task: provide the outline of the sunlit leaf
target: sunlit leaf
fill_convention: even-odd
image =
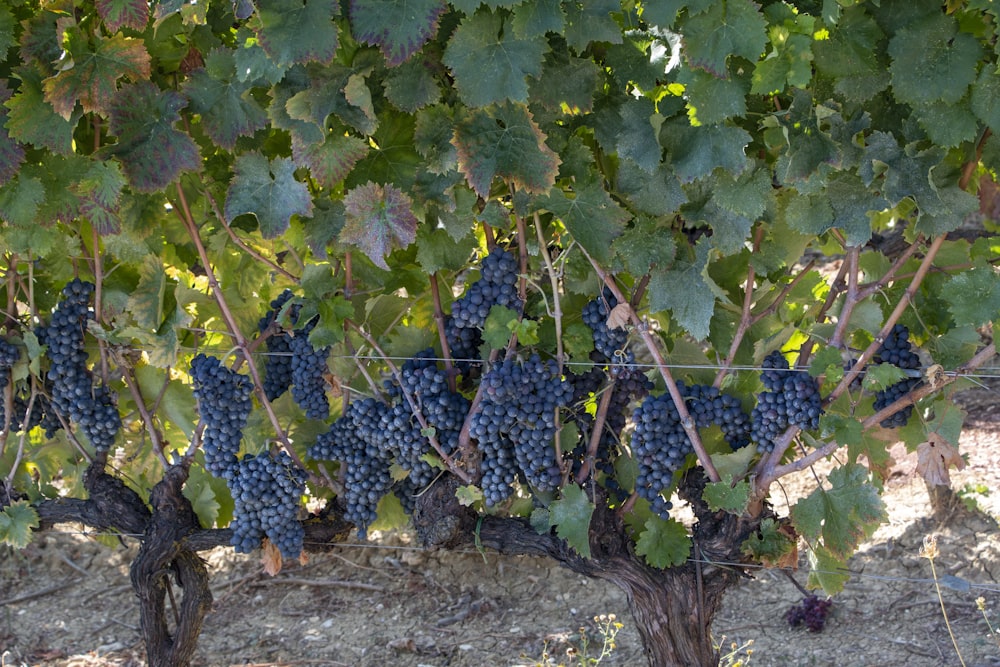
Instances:
[[[137,31],[143,30],[148,22],[150,3],[146,0],[97,0],[95,4],[98,13],[111,33],[116,33],[121,27],[127,27]]]
[[[636,541],[636,553],[644,558],[649,565],[661,569],[684,564],[690,555],[691,549],[691,541],[686,528],[683,524],[673,519],[664,520],[653,515],[645,522],[645,528]]]
[[[590,523],[594,508],[585,491],[577,485],[571,484],[563,488],[561,498],[551,503],[550,510],[550,525],[556,528],[557,535],[561,538],[566,540],[575,551],[585,558],[589,558],[591,554],[590,545]]]
[[[236,66],[233,54],[230,50],[215,49],[205,59],[205,67],[192,71],[183,87],[183,91],[189,98],[191,111],[201,115],[202,126],[211,139],[224,148],[232,150],[238,137],[249,136],[266,125],[267,117],[264,111],[256,101],[247,94],[252,82],[241,82],[236,75]]]
[[[684,40],[684,53],[692,66],[706,70],[716,76],[726,76],[726,61],[731,56],[738,56],[756,63],[767,42],[765,19],[758,10],[757,5],[750,0],[731,0],[727,2],[712,2],[709,11],[691,16],[681,22],[680,31],[682,35],[697,34],[700,38]]]

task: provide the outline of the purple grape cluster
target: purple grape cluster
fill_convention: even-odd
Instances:
[[[821,632],[824,628],[827,617],[832,606],[832,599],[821,599],[812,594],[805,597],[800,604],[794,605],[786,612],[786,619],[790,626],[794,628],[804,624],[810,632]]]
[[[234,501],[234,517],[230,527],[233,532],[231,543],[237,553],[249,553],[260,546],[262,538],[266,535],[279,550],[283,558],[294,559],[299,557],[303,546],[304,530],[297,517],[305,487],[306,476],[304,471],[297,467],[285,452],[276,455],[268,451],[258,455],[245,455],[226,475],[226,480]]]
[[[606,286],[601,296],[587,303],[583,309],[582,314],[583,322],[591,329],[595,348],[606,360],[614,364],[630,364],[634,362],[634,353],[627,349],[628,333],[624,328],[620,327],[612,329],[608,326],[607,321],[610,313],[618,304],[616,297]]]
[[[63,288],[61,301],[57,305],[48,326],[39,327],[36,332],[39,341],[47,347],[47,355],[51,363],[47,377],[51,384],[52,406],[63,418],[77,424],[96,451],[107,451],[113,443],[122,425],[121,418],[111,393],[105,385],[95,385],[93,374],[86,365],[88,355],[84,348],[84,335],[87,322],[92,316],[88,302],[96,287],[91,283],[74,279]]]
[[[263,344],[266,353],[263,383],[263,391],[269,401],[274,401],[288,390],[292,383],[292,353],[290,345],[291,336],[284,330],[273,331]],[[289,290],[284,290],[278,297],[271,301],[269,311],[258,323],[258,329],[262,333],[274,324],[281,310],[294,294]],[[293,309],[292,316],[293,324],[297,313]]]
[[[205,468],[216,477],[223,477],[236,466],[243,430],[248,420],[252,407],[252,383],[249,377],[238,373],[222,365],[219,359],[198,353],[191,361],[191,374],[193,382],[193,391],[201,421],[204,426],[202,445],[205,456]]]
[[[909,337],[909,331],[904,325],[896,324],[886,337],[873,359],[877,363],[886,363],[894,365],[904,370],[915,370],[921,367],[919,356],[914,352]],[[920,377],[907,377],[875,394],[874,409],[878,411],[892,404],[922,383]],[[885,428],[894,428],[905,426],[913,412],[913,405],[908,405],[881,421],[880,425]]]
[[[757,404],[750,416],[751,428],[750,437],[757,445],[759,452],[770,452],[774,449],[775,441],[791,424],[805,430],[815,430],[819,425],[822,408],[818,382],[805,371],[792,371],[780,351],[773,351],[763,360],[761,378],[765,391],[758,393]]]
[[[330,347],[315,348],[309,341],[309,334],[315,325],[316,319],[296,331],[289,341],[289,348],[291,352],[291,378],[293,399],[305,412],[307,418],[324,420],[329,416],[330,408],[325,377]]]

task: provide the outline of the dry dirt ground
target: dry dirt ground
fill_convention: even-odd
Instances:
[[[546,649],[562,664],[575,665],[565,654],[568,646],[580,646],[579,628],[588,629],[591,657],[599,653],[600,638],[591,619],[598,614],[615,614],[623,624],[612,653],[600,663],[604,667],[643,665],[640,644],[622,594],[612,586],[579,577],[544,560],[487,553],[427,553],[410,545],[405,535],[392,534],[365,544],[350,545],[285,570],[276,578],[265,576],[256,560],[221,549],[209,554],[215,604],[204,625],[196,665],[317,665],[439,667],[538,665]],[[916,667],[951,666],[1000,667],[1000,633],[1000,614],[1000,536],[995,519],[1000,516],[1000,394],[994,389],[972,392],[961,450],[968,458],[967,468],[953,476],[954,489],[986,489],[966,496],[977,501],[980,512],[958,508],[940,518],[930,518],[926,486],[914,473],[915,460],[901,451],[885,496],[890,519],[849,563],[853,575],[844,592],[836,597],[825,631],[817,634],[788,627],[783,614],[802,597],[784,573],[766,569],[729,593],[711,631],[724,648],[741,647],[733,658],[758,666]],[[128,583],[128,564],[137,547],[133,540],[113,549],[68,530],[43,534],[24,552],[0,551],[0,650],[2,667],[144,665],[136,605]],[[928,560],[919,556],[922,541],[936,534],[940,553],[933,563],[942,585],[943,613]],[[816,483],[810,473],[784,485],[790,500],[809,492]],[[977,597],[984,600],[985,614],[977,608]],[[959,650],[950,638],[946,615]],[[793,576],[805,582],[802,569]]]

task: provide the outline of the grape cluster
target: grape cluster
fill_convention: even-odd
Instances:
[[[191,374],[193,381],[193,391],[204,428],[202,439],[206,469],[217,477],[223,477],[227,471],[235,467],[243,431],[251,411],[252,382],[249,377],[240,374],[222,365],[218,359],[199,353],[191,362]]]
[[[327,384],[324,376],[327,371],[327,359],[330,347],[315,348],[308,340],[309,334],[315,325],[315,319],[305,326],[295,331],[289,342],[289,347],[292,355],[291,364],[292,397],[303,410],[309,419],[326,419],[329,415],[330,409],[329,400],[326,393]]]
[[[344,518],[358,528],[359,536],[364,540],[369,525],[375,520],[378,501],[392,489],[393,482],[389,469],[392,462],[392,454],[383,445],[382,418],[388,406],[372,398],[367,398],[350,404],[344,414],[333,423],[328,431],[320,435],[309,449],[309,455],[315,459],[341,462],[345,488],[344,499],[346,504]]]
[[[885,363],[894,365],[904,370],[920,369],[920,357],[915,353],[909,340],[909,330],[904,325],[896,324],[886,337],[873,359],[877,363]],[[908,377],[876,393],[874,409],[878,411],[890,405],[911,391],[922,382],[919,377]],[[880,422],[883,428],[893,428],[905,426],[913,412],[913,405],[908,405]]]
[[[113,443],[121,426],[121,419],[110,392],[103,384],[95,386],[93,375],[86,365],[87,354],[84,348],[84,333],[87,321],[90,317],[89,300],[95,289],[94,284],[75,279],[64,287],[61,300],[53,313],[49,324],[38,328],[36,332],[40,342],[47,346],[47,354],[51,363],[47,377],[51,383],[52,407],[65,418],[75,423],[97,451],[107,451]]]
[[[693,385],[689,388],[678,382],[678,388],[685,397],[689,412],[697,427],[704,428],[714,424],[719,426],[727,443],[735,450],[750,444],[751,423],[738,398],[722,392],[716,387],[709,385]]]
[[[401,467],[409,472],[406,482],[397,494],[403,503],[404,509],[412,510],[412,492],[417,492],[432,482],[437,473],[434,467],[424,459],[425,455],[433,453],[429,440],[421,431],[421,425],[415,417],[409,402],[402,393],[404,388],[421,412],[427,425],[434,430],[435,436],[444,453],[450,456],[457,450],[459,436],[471,403],[463,395],[450,391],[447,381],[447,373],[437,367],[433,351],[427,348],[402,364],[398,379],[386,382],[387,393],[394,403],[383,413],[380,432],[384,448],[391,452]]]
[[[299,557],[303,546],[304,529],[297,519],[301,498],[305,490],[306,473],[295,465],[285,452],[276,455],[268,451],[258,455],[246,455],[236,463],[226,475],[226,481],[234,501],[234,517],[230,527],[233,532],[231,543],[237,553],[249,553],[258,547],[265,535],[279,550],[283,558],[294,559]]]
[[[285,331],[279,330],[272,333],[265,341],[264,345],[266,354],[265,361],[265,369],[262,387],[265,395],[269,401],[274,401],[290,388],[292,381],[292,353],[290,345],[291,336]],[[284,290],[278,297],[271,301],[269,311],[258,323],[258,328],[261,334],[273,325],[283,307],[294,296],[290,290]],[[293,310],[292,314],[293,324],[297,313]]]
[[[805,624],[810,632],[822,632],[830,609],[832,605],[832,601],[828,599],[820,599],[815,595],[807,595],[800,604],[794,605],[786,612],[786,620],[792,628]]]
[[[807,431],[818,428],[822,409],[818,381],[805,371],[791,371],[787,361],[780,351],[773,351],[764,359],[761,380],[765,390],[757,395],[757,404],[751,415],[751,439],[756,442],[759,452],[773,452],[776,440],[791,424]]]
[[[7,422],[6,410],[5,391],[11,383],[11,370],[20,358],[20,351],[15,345],[4,339],[0,338],[0,430]],[[11,431],[20,431],[24,425],[23,421],[29,402],[12,387],[12,412],[9,426]],[[43,418],[43,410],[40,402],[41,396],[37,396],[28,419],[27,431],[40,424]]]
[[[452,354],[460,368],[468,368],[468,360],[479,358],[478,350],[482,343],[481,332],[491,308],[496,304],[519,311],[523,305],[517,293],[518,261],[515,255],[496,246],[482,261],[479,280],[472,284],[462,297],[453,302],[452,311],[445,325],[446,337]]]
[[[556,489],[561,481],[561,468],[553,445],[558,408],[567,405],[573,393],[573,386],[561,377],[554,361],[543,362],[536,354],[526,361],[508,360],[495,364],[482,378],[482,400],[471,421],[471,434],[479,443],[483,458],[481,484],[487,506],[495,505],[508,497],[519,472],[536,489],[544,491]]]
[[[634,353],[626,348],[628,340],[628,333],[625,329],[620,327],[613,329],[609,328],[607,321],[610,313],[618,304],[616,297],[606,286],[601,296],[587,303],[583,309],[582,314],[583,322],[591,329],[595,348],[604,358],[615,364],[629,364],[634,362]]]

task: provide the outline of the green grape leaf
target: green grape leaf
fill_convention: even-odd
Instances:
[[[965,103],[951,104],[940,102],[935,102],[928,105],[914,109],[914,114],[920,127],[926,132],[928,138],[934,143],[946,148],[956,147],[965,142],[975,140],[979,131],[978,122],[975,116]]]
[[[953,328],[941,335],[932,337],[927,343],[928,349],[934,361],[942,365],[945,370],[953,370],[971,359],[976,352],[980,341],[980,336],[974,326],[966,325]]]
[[[976,79],[978,62],[981,54],[981,48],[976,38],[967,33],[959,31],[956,19],[952,16],[941,13],[935,13],[926,18],[906,26],[898,31],[888,43],[888,52],[892,60],[889,70],[894,94],[898,100],[916,106],[941,101],[951,104],[958,102],[965,94],[970,84]]]
[[[9,135],[6,125],[8,121],[9,110],[1,105],[10,101],[11,92],[4,82],[0,82],[0,186],[16,175],[25,158],[25,149],[16,140]]]
[[[14,69],[13,73],[21,82],[16,94],[4,103],[9,110],[9,119],[5,125],[11,137],[21,142],[47,148],[55,153],[68,154],[73,152],[73,131],[83,112],[79,110],[74,111],[68,120],[56,113],[52,106],[44,99],[43,80],[45,76],[44,66],[35,60]]]
[[[405,190],[412,189],[418,179],[418,173],[422,168],[422,160],[415,146],[415,122],[412,115],[386,111],[380,114],[379,125],[372,138],[374,145],[369,150],[367,155],[361,159],[346,180],[347,187],[354,187],[370,180],[377,183],[393,183],[398,187]]]
[[[873,18],[860,6],[853,6],[845,9],[840,21],[830,31],[827,39],[814,41],[812,45],[816,69],[819,74],[833,80],[836,92],[851,101],[864,102],[890,85],[887,63],[882,61],[878,55],[883,52],[877,47],[884,35]]]
[[[910,376],[902,369],[892,364],[884,363],[880,364],[870,364],[865,367],[863,383],[864,388],[870,391],[876,391],[884,389]]]
[[[418,59],[414,59],[403,64],[388,72],[384,81],[384,89],[386,97],[395,107],[408,113],[413,113],[438,102],[441,96],[441,90],[437,80],[427,67],[425,62]]]
[[[808,369],[810,376],[815,377],[825,376],[827,382],[838,382],[843,376],[844,371],[843,366],[843,360],[840,351],[833,347],[823,347],[814,354]]]
[[[618,190],[625,195],[629,203],[641,212],[659,216],[667,216],[676,213],[681,206],[687,202],[687,196],[672,169],[662,163],[651,176],[630,160],[622,160],[619,165],[618,174]]]
[[[992,266],[979,260],[971,269],[950,276],[941,289],[941,297],[947,305],[957,325],[979,325],[1000,320],[1000,278]]]
[[[338,2],[334,0],[258,0],[259,42],[269,57],[279,66],[288,66],[316,61],[328,64],[334,57],[338,44],[338,31],[333,19],[338,13]]]
[[[585,182],[577,182],[571,197],[559,189],[553,189],[548,195],[538,198],[537,206],[551,212],[560,219],[579,244],[599,262],[605,262],[610,258],[612,242],[622,233],[624,225],[629,219],[629,214],[614,201],[598,180],[592,179]]]
[[[192,139],[185,133],[172,127],[180,118],[179,110],[186,105],[186,100],[180,94],[173,91],[161,91],[151,82],[143,82],[121,89],[111,103],[109,131],[118,137],[118,143],[103,148],[102,152],[115,156],[122,164],[132,188],[141,192],[151,192],[162,190],[182,172],[201,168],[200,152]]]
[[[436,34],[439,19],[448,6],[441,0],[351,0],[349,14],[353,34],[358,41],[377,46],[382,52],[389,66],[395,67],[407,60]]]
[[[39,178],[27,177],[23,172],[5,184],[0,190],[0,219],[14,225],[26,227],[36,222],[39,207],[45,196],[45,189]]]
[[[971,109],[977,118],[990,127],[995,132],[1000,130],[1000,75],[990,67],[983,67],[975,84],[972,88],[970,103]]]
[[[267,157],[257,152],[237,156],[234,166],[234,175],[227,193],[224,209],[225,217],[231,223],[238,215],[251,214],[257,218],[262,235],[266,238],[276,238],[288,229],[292,215],[311,216],[313,205],[306,185],[294,179],[295,166],[291,159],[279,157],[269,161]]]
[[[512,330],[516,327],[520,317],[518,312],[500,305],[494,305],[490,310],[483,328],[483,341],[494,350],[501,350],[505,348],[510,340]]]
[[[636,541],[636,553],[642,556],[650,566],[663,569],[684,564],[690,556],[691,550],[691,540],[684,525],[673,519],[664,520],[652,515],[645,523],[644,529]]]
[[[829,595],[834,595],[843,591],[845,585],[850,576],[847,564],[846,557],[838,557],[829,549],[820,546],[816,546],[808,551],[808,560],[810,567],[806,585],[810,588],[820,588]]]
[[[663,120],[655,111],[655,107],[652,101],[644,98],[629,101],[618,108],[618,121],[616,125],[616,149],[619,157],[632,160],[647,173],[653,173],[660,164],[662,153],[657,131]]]
[[[584,558],[590,558],[591,553],[589,541],[590,523],[594,508],[586,493],[581,487],[574,484],[563,486],[561,498],[552,502],[550,506],[550,525],[556,528],[557,535],[562,539],[566,540],[568,544]]]
[[[199,466],[193,466],[191,473],[182,490],[182,494],[190,503],[202,526],[209,527],[215,526],[220,517],[221,504],[213,487],[211,475],[205,474],[204,468]]]
[[[417,246],[416,257],[417,261],[428,275],[443,270],[458,271],[466,265],[473,249],[474,239],[473,234],[466,234],[456,240],[446,229],[435,228],[430,225],[424,224],[417,230]]]
[[[322,143],[303,142],[298,135],[293,135],[291,144],[293,159],[296,164],[309,168],[312,177],[326,188],[332,188],[346,177],[358,162],[366,156],[369,150],[369,144],[362,139],[349,135],[330,132]]]
[[[0,54],[6,54],[9,48],[16,43],[14,30],[17,22],[9,7],[5,6],[0,6]]]
[[[678,82],[684,84],[689,116],[693,124],[702,125],[713,125],[730,118],[744,116],[747,110],[746,105],[747,86],[740,78],[719,78],[703,70],[685,69],[678,74]],[[754,75],[756,77],[762,66],[758,65]]]
[[[370,96],[366,101],[361,90],[367,88],[356,72],[352,69],[336,65],[332,65],[314,74],[309,86],[291,96],[284,105],[291,119],[313,123],[317,132],[326,126],[326,118],[334,113],[340,120],[364,134],[371,135],[375,130],[379,122],[370,111]],[[308,141],[322,141],[311,132],[301,138]]]
[[[455,86],[462,101],[473,108],[507,100],[523,102],[529,97],[526,77],[541,75],[543,54],[549,49],[543,36],[529,39],[519,39],[513,30],[504,30],[502,16],[486,11],[481,11],[465,18],[455,31],[444,54],[443,61],[454,74]]]
[[[868,470],[859,464],[847,464],[830,471],[828,478],[833,488],[817,488],[808,496],[800,500],[792,507],[791,514],[796,529],[812,544],[822,537],[823,545],[833,556],[845,558],[854,553],[862,541],[871,535],[874,531],[887,517],[886,511],[877,489],[871,484]]]
[[[148,255],[139,270],[139,281],[133,290],[128,294],[128,310],[132,315],[138,327],[149,330],[155,331],[159,329],[163,321],[164,309],[164,298],[166,294],[167,278],[161,258],[154,255]]]
[[[512,24],[516,36],[522,39],[530,39],[542,36],[548,32],[561,33],[565,25],[566,17],[559,0],[526,0],[514,6]]]
[[[812,97],[808,92],[796,90],[789,112],[780,121],[788,141],[788,151],[781,162],[778,176],[781,181],[787,183],[806,179],[816,172],[823,164],[837,165],[840,159],[838,148],[830,135],[820,129],[816,110],[813,105]]]
[[[267,125],[267,115],[257,102],[247,94],[250,88],[250,82],[240,82],[236,74],[236,65],[233,52],[227,49],[215,49],[205,57],[205,67],[192,71],[183,85],[183,91],[189,98],[189,107],[191,111],[200,115],[205,132],[215,143],[231,151],[235,146],[237,138],[250,135]]]
[[[457,151],[455,146],[452,142],[454,121],[452,110],[447,105],[437,105],[417,112],[414,133],[414,142],[416,149],[423,159],[422,164],[430,173],[443,174],[457,168]]]
[[[742,476],[750,470],[751,464],[757,456],[756,448],[752,447],[741,447],[730,453],[719,453],[711,454],[711,459],[721,477],[729,476],[733,478]]]
[[[124,26],[137,31],[143,31],[149,19],[149,7],[150,3],[146,0],[97,0],[95,4],[97,11],[110,33],[114,33]]]
[[[863,246],[871,237],[871,220],[868,213],[885,209],[888,203],[883,197],[867,190],[857,176],[849,172],[838,172],[829,178],[826,193],[834,211],[833,226],[843,229],[849,245]]]
[[[0,543],[6,544],[16,549],[24,549],[31,541],[34,528],[38,528],[40,524],[37,512],[27,501],[16,501],[0,510]]]
[[[458,166],[474,190],[482,197],[487,198],[494,179],[498,177],[512,182],[518,190],[531,194],[546,193],[554,184],[561,159],[545,143],[545,138],[526,106],[507,102],[502,105],[470,111],[468,115],[456,122],[452,143],[457,150]]]
[[[813,46],[814,41],[811,35],[801,34],[782,35],[782,42],[772,40],[776,47],[765,59],[757,63],[752,76],[753,83],[750,92],[757,94],[775,94],[784,90],[786,85],[800,88],[808,86],[812,77]]]
[[[563,58],[550,54],[545,60],[540,76],[529,79],[529,90],[532,101],[554,111],[564,110],[573,113],[586,113],[592,111],[594,98],[601,80],[602,72],[600,68],[593,60],[573,57]]]
[[[711,243],[703,240],[696,245],[694,261],[678,261],[671,269],[653,271],[649,287],[650,309],[653,313],[670,309],[676,322],[698,340],[703,340],[709,336],[709,325],[714,313],[716,299],[724,298],[724,293],[708,275],[707,270],[712,251]]]
[[[703,494],[703,498],[711,511],[725,511],[731,514],[740,515],[745,511],[748,505],[751,491],[749,483],[745,480],[741,480],[734,483],[732,475],[727,474],[718,482],[708,483]]]
[[[757,530],[748,537],[741,546],[741,552],[749,556],[756,561],[770,567],[780,567],[788,557],[796,552],[797,545],[795,540],[773,518],[765,518]]]
[[[407,195],[391,184],[381,185],[370,182],[349,191],[344,197],[346,220],[340,235],[341,242],[359,247],[375,265],[385,270],[390,270],[385,260],[394,246],[405,248],[415,240],[418,222],[411,209],[412,203]]]
[[[105,39],[98,40],[92,51],[85,38],[75,29],[67,32],[68,49],[72,59],[72,66],[64,66],[59,73],[43,82],[45,97],[59,115],[68,120],[72,118],[77,101],[85,112],[96,112],[107,115],[116,91],[118,80],[124,77],[136,82],[149,78],[151,71],[150,58],[142,40],[123,36],[119,33]]]
[[[616,253],[622,260],[627,270],[634,275],[639,276],[644,275],[654,268],[667,268],[672,264],[676,250],[676,244],[671,227],[661,221],[651,218],[641,217],[636,220],[634,225],[625,231],[614,241],[613,246]]]
[[[583,52],[591,42],[604,42],[612,44],[622,43],[622,30],[612,14],[620,14],[621,8],[620,0],[588,0],[584,2],[567,2],[562,4],[566,14],[565,37],[568,45],[579,53]]]
[[[255,37],[246,38],[243,44],[233,52],[234,61],[236,65],[237,78],[242,82],[247,82],[253,85],[276,84],[282,80],[288,67],[279,65],[269,58]]]
[[[679,32],[685,36],[684,53],[693,67],[706,70],[716,76],[725,77],[727,73],[726,61],[732,54],[755,63],[767,44],[766,21],[759,11],[757,5],[750,0],[731,0],[727,2],[712,3],[708,11],[695,15],[690,14],[680,23]]]
[[[691,127],[685,120],[678,123],[672,123],[664,126],[661,136],[672,161],[676,175],[684,183],[688,183],[711,174],[716,168],[722,168],[739,175],[751,164],[745,154],[745,149],[751,140],[750,134],[740,127],[721,125]]]

